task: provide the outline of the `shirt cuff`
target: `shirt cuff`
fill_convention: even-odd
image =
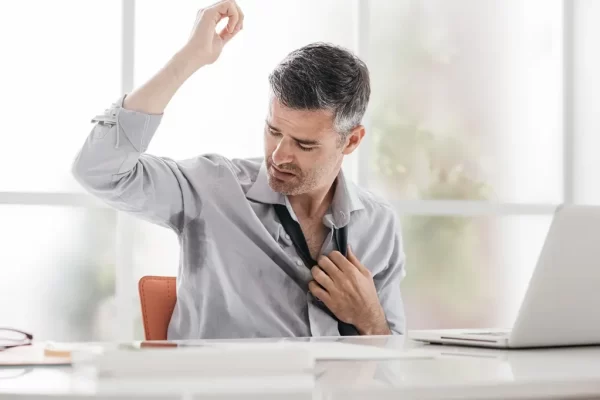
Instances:
[[[151,114],[129,110],[122,107],[127,94],[124,94],[115,102],[104,113],[93,118],[92,122],[111,127],[117,125],[117,142],[116,147],[125,142],[122,139],[123,135],[137,152],[142,153],[146,151],[151,140],[161,122],[163,114]]]

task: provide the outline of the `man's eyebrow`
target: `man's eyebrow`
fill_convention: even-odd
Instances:
[[[300,144],[314,146],[322,144],[320,142],[316,140],[312,140],[297,138],[293,136],[290,135],[296,142]],[[275,127],[267,121],[265,121],[267,126],[272,130],[276,132],[281,133],[281,130]]]
[[[272,125],[267,121],[265,121],[266,124],[269,128],[270,129],[277,132],[281,132],[280,130]]]

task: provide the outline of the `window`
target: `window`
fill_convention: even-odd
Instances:
[[[372,2],[369,60],[373,78],[373,97],[371,116],[373,142],[369,186],[391,198],[402,199],[446,199],[495,201],[526,203],[554,203],[562,201],[562,12],[562,1],[527,1],[459,0],[450,2],[441,0],[400,0],[392,2]]]
[[[562,1],[401,0],[392,2],[371,2],[368,60],[372,70],[373,96],[370,112],[371,144],[367,186],[395,203],[398,212],[402,215],[408,274],[403,286],[409,322],[413,328],[510,326],[516,314],[522,294],[549,226],[549,217],[522,215],[494,219],[495,208],[484,209],[481,216],[464,218],[460,214],[471,213],[468,202],[458,203],[459,215],[444,206],[446,200],[524,204],[551,204],[563,201],[562,30]],[[435,212],[446,216],[411,215],[406,205],[412,201],[416,209],[430,201],[440,201]]]
[[[597,153],[600,148],[600,120],[598,120],[600,99],[600,82],[596,77],[600,67],[600,53],[595,43],[600,31],[600,27],[597,23],[597,18],[600,13],[600,2],[589,0],[583,0],[577,2],[573,10],[573,18],[577,23],[573,23],[573,56],[567,65],[572,74],[573,95],[572,99],[573,125],[573,176],[578,177],[572,182],[575,199],[583,203],[594,204],[600,204],[600,158]]]
[[[408,272],[402,287],[409,328],[415,329],[436,328],[474,328],[497,327],[510,328],[515,318],[551,221],[550,215],[476,216],[467,217],[457,216],[403,215],[402,222],[405,249],[408,262]]]
[[[121,54],[120,50],[121,38],[120,25],[121,13],[120,1],[92,0],[83,2],[75,0],[24,0],[1,2],[0,7],[0,52],[4,55],[2,63],[0,107],[3,111],[2,126],[3,143],[0,147],[0,169],[11,172],[0,174],[0,191],[21,191],[66,192],[81,191],[80,186],[71,178],[70,166],[91,128],[90,120],[118,97],[120,89]]]
[[[80,341],[89,340],[111,340],[114,327],[106,324],[106,316],[112,313],[115,289],[115,243],[113,239],[115,228],[116,214],[111,210],[40,206],[0,205],[0,238],[2,245],[0,256],[1,273],[0,286],[0,317],[2,325],[28,331],[40,340]]]

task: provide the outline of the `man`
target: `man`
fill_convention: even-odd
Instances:
[[[343,158],[357,149],[366,131],[361,124],[370,93],[368,71],[364,63],[344,49],[324,44],[313,44],[291,53],[272,73],[269,79],[272,92],[264,133],[265,161],[231,160],[214,154],[178,162],[144,153],[161,120],[165,108],[180,86],[196,71],[217,60],[224,46],[243,29],[244,15],[234,0],[224,0],[199,12],[189,41],[155,76],[92,121],[97,122],[73,165],[73,174],[88,191],[117,208],[174,230],[178,234],[182,249],[177,284],[177,303],[167,332],[171,339],[345,335],[354,334],[368,335],[403,334],[404,318],[399,284],[404,274],[404,256],[397,221],[390,207],[344,179],[341,169]],[[216,25],[226,17],[228,25],[217,34]]]

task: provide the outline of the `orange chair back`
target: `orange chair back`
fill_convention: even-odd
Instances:
[[[176,277],[150,276],[144,276],[139,280],[138,287],[140,299],[145,337],[146,340],[166,340],[168,327],[174,307],[176,303]]]

